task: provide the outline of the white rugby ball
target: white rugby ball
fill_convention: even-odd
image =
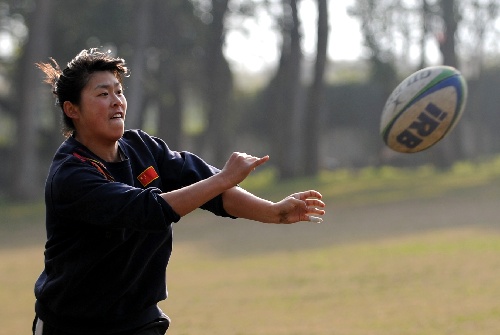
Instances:
[[[467,85],[465,79],[457,69],[447,66],[434,66],[422,69],[410,75],[397,86],[389,97],[382,112],[380,130],[383,139],[386,145],[397,152],[410,153],[418,152],[427,149],[441,140],[454,128],[462,115],[465,107],[467,96]]]

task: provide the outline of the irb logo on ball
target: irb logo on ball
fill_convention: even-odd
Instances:
[[[435,66],[418,71],[408,77],[394,90],[388,99],[383,111],[381,119],[381,133],[386,144],[395,151],[408,153],[422,151],[433,145],[443,138],[454,126],[462,114],[466,97],[466,83],[460,73],[454,68],[443,66]]]
[[[434,133],[435,130],[439,127],[440,123],[446,119],[448,113],[444,112],[432,103],[429,103],[424,111],[420,113],[417,120],[412,122],[409,127],[399,134],[396,138],[396,141],[410,149],[414,149],[423,142],[424,139]]]

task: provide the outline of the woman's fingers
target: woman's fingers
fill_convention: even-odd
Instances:
[[[241,182],[257,167],[263,164],[269,160],[269,156],[259,157],[254,156],[244,153],[234,152],[230,157],[223,168],[222,171],[223,174],[229,182],[229,184],[233,186]]]
[[[322,194],[320,192],[313,190],[309,190],[307,191],[299,192],[292,195],[295,198],[300,200],[315,199],[320,199],[322,198]]]
[[[309,222],[318,223],[324,222],[323,221],[323,219],[319,217],[310,215],[307,215],[308,219]]]

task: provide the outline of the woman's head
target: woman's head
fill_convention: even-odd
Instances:
[[[57,103],[63,112],[63,132],[67,137],[75,131],[75,127],[71,118],[65,114],[63,106],[65,101],[68,101],[75,105],[79,105],[82,91],[88,82],[92,74],[98,71],[107,71],[112,73],[118,79],[121,85],[124,76],[128,75],[128,70],[123,59],[111,57],[109,54],[101,52],[97,49],[82,50],[78,55],[69,62],[64,70],[61,70],[57,62],[51,58],[52,63],[38,63],[37,65],[46,75],[45,82],[50,84],[57,99]]]

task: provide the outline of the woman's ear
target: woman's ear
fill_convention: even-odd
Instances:
[[[78,106],[74,104],[69,101],[64,101],[63,106],[63,110],[66,115],[70,118],[73,119],[78,118],[79,112],[79,110]]]

